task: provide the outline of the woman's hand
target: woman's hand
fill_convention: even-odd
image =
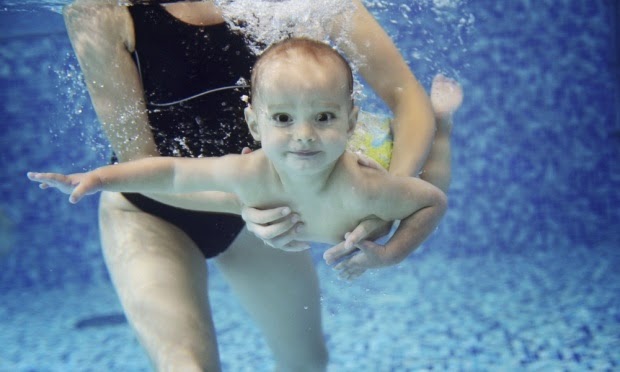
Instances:
[[[311,248],[308,243],[294,240],[296,234],[303,228],[303,224],[300,220],[298,215],[291,213],[290,207],[283,207],[264,210],[243,206],[241,215],[245,222],[247,228],[266,244],[272,247],[288,251],[300,251]],[[249,147],[243,147],[241,154],[244,155],[253,152]]]
[[[378,163],[378,162],[371,158],[365,155],[360,153],[356,153],[358,160],[358,165],[359,163],[362,167],[363,166],[381,171],[384,173],[388,173],[389,172]]]
[[[353,231],[345,234],[344,241],[328,249],[324,252],[323,257],[327,265],[334,266],[335,270],[340,271],[339,277],[346,280],[352,280],[363,274],[367,269],[372,268],[385,266],[385,260],[382,255],[385,250],[384,246],[375,243],[372,241],[387,235],[391,229],[392,223],[376,218],[363,220]]]
[[[339,278],[350,281],[355,279],[362,275],[368,269],[384,267],[393,264],[385,246],[367,240],[359,243],[349,248],[339,245],[330,249],[324,253],[324,259],[329,266],[335,265],[334,270],[339,271]]]
[[[298,215],[293,213],[289,207],[282,207],[264,210],[243,206],[241,215],[246,223],[247,228],[266,244],[272,247],[288,251],[301,251],[310,248],[310,244],[306,242],[295,241],[296,234],[303,228],[303,222],[301,222]]]

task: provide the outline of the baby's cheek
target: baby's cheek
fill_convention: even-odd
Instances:
[[[262,132],[261,145],[263,148],[268,147],[272,147],[281,146],[284,140],[283,141],[283,136],[278,133],[277,131],[270,130]]]
[[[339,132],[335,133],[332,133],[325,137],[324,138],[324,143],[328,144],[331,146],[345,147],[348,140],[348,136]]]

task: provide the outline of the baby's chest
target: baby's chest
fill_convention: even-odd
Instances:
[[[294,195],[284,192],[276,192],[277,188],[265,188],[258,192],[243,198],[245,204],[261,209],[266,209],[284,206],[289,206],[293,212],[299,215],[304,229],[297,234],[297,240],[327,243],[338,243],[344,239],[344,234],[351,231],[368,215],[363,205],[363,200],[359,200],[352,194],[347,194],[340,192],[326,192],[319,195],[308,193],[298,193]]]
[[[301,240],[329,243],[336,243],[342,241],[345,233],[352,231],[358,224],[363,219],[367,216],[361,214],[358,207],[342,201],[317,200],[313,203],[303,204],[298,204],[293,208],[300,216],[304,224],[304,230],[300,237]]]

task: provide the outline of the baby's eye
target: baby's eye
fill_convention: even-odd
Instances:
[[[292,118],[289,114],[283,113],[277,113],[272,116],[272,120],[273,120],[279,124],[286,124],[292,122]]]
[[[326,122],[334,119],[335,117],[335,115],[333,113],[329,112],[322,112],[324,113],[320,113],[316,116],[316,120],[319,122]]]

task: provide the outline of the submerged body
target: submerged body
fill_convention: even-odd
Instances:
[[[183,193],[207,190],[233,192],[245,206],[261,208],[269,208],[284,204],[290,206],[306,221],[304,230],[298,233],[297,240],[335,244],[340,242],[345,233],[351,230],[365,219],[378,218],[388,221],[404,219],[424,208],[437,207],[439,217],[445,209],[445,196],[433,186],[419,179],[391,176],[383,171],[359,165],[357,155],[347,151],[319,174],[315,172],[303,172],[309,163],[320,157],[320,153],[292,154],[302,171],[293,175],[280,173],[262,149],[249,154],[197,159],[157,158],[133,161],[130,168],[121,163],[95,175],[99,185],[96,189]],[[73,194],[73,201],[78,201],[82,192],[90,193],[95,189],[83,189]],[[144,176],[134,177],[137,172]]]
[[[191,193],[205,191],[220,191],[234,194],[243,205],[261,208],[289,205],[307,222],[304,231],[298,234],[297,240],[336,244],[350,231],[365,219],[408,220],[399,227],[394,236],[395,243],[390,241],[367,268],[391,265],[401,261],[431,233],[446,209],[446,197],[437,187],[417,178],[392,176],[383,171],[360,166],[356,155],[346,151],[347,142],[355,130],[358,112],[351,97],[353,81],[351,70],[346,61],[328,45],[307,39],[289,39],[270,47],[254,65],[252,77],[252,104],[245,109],[245,117],[252,137],[263,144],[261,149],[247,155],[229,155],[217,158],[179,158],[161,157],[145,159],[100,168],[91,172],[66,177],[52,174],[30,174],[31,179],[49,184],[71,194],[71,202],[78,202],[84,195],[103,190],[127,192],[168,193]],[[397,241],[406,239],[407,245]]]

